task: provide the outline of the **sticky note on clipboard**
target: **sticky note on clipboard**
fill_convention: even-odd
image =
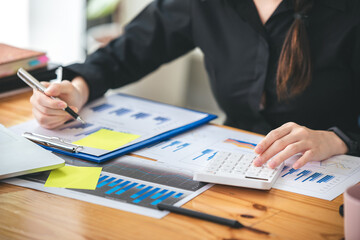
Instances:
[[[140,137],[140,135],[119,132],[113,131],[106,129],[100,129],[100,130],[85,137],[77,141],[73,142],[73,144],[77,144],[77,145],[100,149],[111,151],[112,151],[119,148],[124,145]]]

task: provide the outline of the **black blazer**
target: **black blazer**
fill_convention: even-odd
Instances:
[[[243,129],[264,134],[287,122],[292,121],[313,129],[323,130],[336,126],[360,141],[359,117],[360,113],[360,0],[314,0],[314,6],[306,21],[311,49],[313,69],[312,82],[302,94],[288,101],[277,101],[275,78],[278,59],[285,36],[294,18],[293,1],[284,0],[266,23],[262,25],[252,0],[158,0],[150,4],[130,23],[126,26],[124,34],[87,58],[84,64],[76,64],[68,67],[68,76],[82,75],[89,84],[91,99],[101,96],[107,89],[119,87],[137,80],[164,64],[198,47],[202,50],[213,93],[219,104],[227,116],[226,124]],[[266,94],[266,105],[264,109],[260,108],[261,95]]]

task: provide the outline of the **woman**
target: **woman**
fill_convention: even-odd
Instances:
[[[78,111],[87,101],[103,95],[107,89],[119,87],[137,80],[154,70],[162,64],[171,61],[198,46],[203,52],[205,62],[214,95],[227,117],[225,124],[247,130],[268,135],[256,147],[255,152],[259,154],[254,163],[258,167],[267,162],[273,168],[295,153],[303,153],[293,166],[296,170],[309,161],[320,161],[336,154],[347,154],[360,155],[359,145],[360,133],[358,119],[360,112],[360,1],[356,0],[207,0],[159,0],[152,3],[145,9],[126,27],[125,34],[88,57],[84,64],[77,64],[68,66],[64,76],[71,81],[49,85],[46,94],[50,96],[58,96]],[[67,105],[63,102],[51,99],[35,91],[31,99],[34,116],[44,128],[55,128],[70,118],[62,109]]]

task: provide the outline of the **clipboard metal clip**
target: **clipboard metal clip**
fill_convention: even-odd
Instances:
[[[60,138],[56,137],[51,137],[33,133],[27,132],[26,132],[22,134],[23,136],[24,137],[36,143],[50,147],[52,147],[63,150],[68,151],[73,153],[77,153],[83,149],[83,147],[81,146],[70,143]]]

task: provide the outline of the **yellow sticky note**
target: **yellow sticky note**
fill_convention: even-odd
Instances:
[[[98,131],[87,136],[86,137],[72,143],[82,146],[90,147],[94,148],[107,150],[112,151],[136,139],[140,137],[140,135],[118,132],[105,129],[102,129]]]
[[[95,190],[97,185],[102,168],[100,167],[85,167],[69,166],[65,166],[51,171],[49,176],[44,186],[47,187],[70,188]]]

